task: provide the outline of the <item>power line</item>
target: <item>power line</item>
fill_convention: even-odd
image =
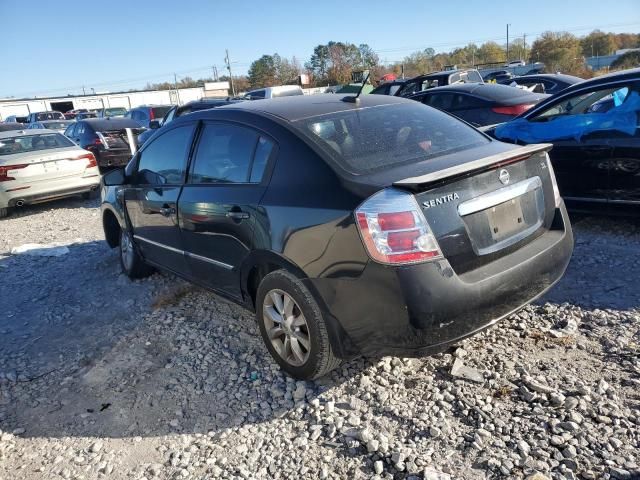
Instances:
[[[100,87],[112,87],[136,83],[145,81],[149,82],[164,79],[170,80],[173,75],[182,75],[205,72],[211,72],[211,66],[208,65],[180,71],[154,74],[146,76],[91,84],[93,88]],[[397,47],[393,48],[373,50],[376,54],[393,53],[401,53],[407,51],[420,51],[426,48],[442,49],[448,47],[455,47],[472,43],[482,43],[490,41],[500,41],[505,37],[499,36],[480,39],[459,41],[455,42],[434,43],[429,45]],[[571,33],[589,30],[627,27],[640,25],[639,21],[632,23],[624,23],[590,26],[584,26],[574,27],[570,29],[565,28],[555,29],[551,28],[538,32],[526,32],[516,36],[516,38],[527,36],[530,38],[537,36],[547,31],[562,31]],[[14,95],[14,97],[29,97],[34,95],[43,96],[45,94],[49,95],[60,92],[68,93],[74,91],[80,91],[86,84],[80,85],[64,87],[42,91],[38,91],[22,92]],[[235,67],[247,67],[251,65],[252,61],[234,61],[226,65],[226,69],[230,71],[231,63]],[[403,58],[399,60],[385,60],[384,63],[398,63],[403,61]],[[229,60],[227,56],[225,63]]]

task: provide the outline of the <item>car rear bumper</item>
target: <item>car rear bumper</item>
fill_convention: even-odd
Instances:
[[[100,175],[95,176],[75,177],[65,178],[44,182],[34,183],[25,188],[8,192],[0,188],[0,208],[12,207],[16,206],[21,202],[26,205],[33,204],[64,197],[76,195],[99,188],[100,182]],[[21,187],[18,185],[13,188]]]
[[[489,327],[542,295],[561,278],[569,262],[573,249],[573,235],[564,204],[556,212],[553,228],[518,250],[475,270],[459,275],[454,272],[447,260],[402,267],[390,267],[370,262],[357,279],[334,279],[326,278],[309,280],[315,291],[319,294],[329,316],[339,324],[337,340],[341,343],[336,350],[340,352],[352,350],[367,355],[421,356],[443,351],[449,345]]]

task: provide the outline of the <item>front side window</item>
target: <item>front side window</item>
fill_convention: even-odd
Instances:
[[[74,131],[76,128],[77,124],[72,124],[65,130],[64,135],[68,137],[70,137],[74,135]]]
[[[194,163],[190,177],[190,183],[246,183],[252,180],[251,169],[254,154],[258,140],[258,134],[250,129],[234,125],[214,124],[207,124],[204,128],[197,148],[193,162]]]
[[[188,152],[191,142],[193,130],[193,125],[185,125],[168,131],[156,138],[145,148],[141,151],[138,166],[138,183],[159,185],[166,184],[179,184],[183,182]]]
[[[580,115],[592,113],[605,113],[614,107],[622,105],[630,91],[629,86],[618,86],[616,87],[610,87],[582,93],[562,100],[532,117],[531,121],[549,121],[557,117]]]
[[[393,104],[334,113],[303,119],[293,122],[302,134],[316,144],[342,169],[353,174],[364,174],[422,161],[482,145],[491,142],[486,137],[471,127],[448,115],[415,102],[408,104]]]

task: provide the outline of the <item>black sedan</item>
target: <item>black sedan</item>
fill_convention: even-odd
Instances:
[[[528,87],[533,87],[537,85],[542,85],[544,93],[549,94],[556,94],[568,87],[580,82],[584,81],[582,78],[564,74],[535,74],[533,75],[529,75],[514,77],[500,81],[498,82],[504,85],[511,85],[515,83],[516,85]]]
[[[148,275],[153,267],[163,268],[254,310],[267,349],[282,368],[296,378],[311,379],[327,373],[343,360],[360,354],[417,356],[442,351],[446,346],[490,326],[542,294],[562,276],[573,250],[572,231],[549,164],[545,145],[522,147],[495,141],[454,117],[412,101],[391,96],[367,95],[358,99],[333,95],[313,95],[248,102],[192,113],[172,121],[139,150],[125,169],[116,169],[103,177],[101,217],[108,245],[119,248],[122,270],[132,278]]]
[[[497,127],[491,134],[503,140],[523,144],[549,142],[553,144],[550,156],[557,175],[560,191],[570,208],[577,211],[640,216],[640,68],[602,76],[575,84],[536,106],[517,119]]]
[[[145,130],[133,120],[122,118],[109,118],[103,119],[91,118],[74,122],[65,130],[64,135],[81,147],[93,153],[101,170],[112,167],[125,165],[132,156],[126,129],[131,128],[135,138]]]
[[[483,126],[501,123],[512,119],[523,113],[545,99],[549,95],[532,93],[526,90],[507,86],[488,83],[468,83],[435,88],[414,95],[409,98],[450,113],[476,126]]]

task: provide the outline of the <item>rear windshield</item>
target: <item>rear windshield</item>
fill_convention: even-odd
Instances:
[[[58,112],[40,112],[42,113],[37,113],[36,116],[37,121],[47,120],[64,119],[64,115],[62,113]]]
[[[59,133],[47,133],[34,135],[9,137],[0,139],[0,156],[18,154],[51,149],[72,147],[75,144]]]
[[[272,96],[273,98],[289,96],[296,96],[303,95],[303,91],[300,89],[284,89],[286,90],[277,91],[273,92]]]
[[[490,142],[486,137],[471,127],[445,113],[416,102],[406,104],[385,105],[323,115],[299,120],[292,123],[308,138],[318,145],[343,169],[353,174],[366,174],[428,159],[475,147]]]
[[[47,122],[43,122],[44,127],[50,129],[64,129],[72,122],[66,121],[58,121],[60,122],[53,121],[49,121]]]
[[[154,118],[157,119],[162,119],[166,114],[172,107],[172,106],[168,105],[170,106],[153,107],[152,109]]]
[[[110,115],[123,115],[126,113],[126,109],[124,108],[106,108],[105,110],[105,114]]]

